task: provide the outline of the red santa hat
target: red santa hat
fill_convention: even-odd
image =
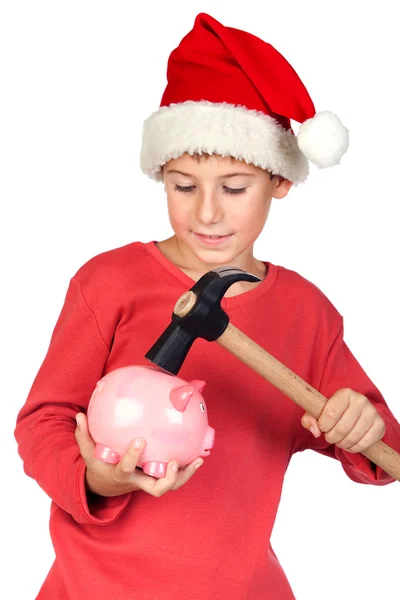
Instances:
[[[304,85],[292,67],[274,47],[248,32],[224,26],[209,15],[202,13],[196,17],[193,28],[183,39],[169,57],[167,75],[168,82],[159,108],[144,121],[141,157],[141,169],[154,180],[161,180],[161,167],[171,159],[189,153],[229,155],[282,176],[296,185],[306,180],[309,170],[308,159],[321,168],[338,165],[349,144],[348,132],[337,116],[328,111],[316,113],[313,103]],[[297,138],[293,132],[290,119],[301,123]]]

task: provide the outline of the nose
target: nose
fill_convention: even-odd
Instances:
[[[219,221],[221,217],[221,208],[215,192],[211,190],[206,191],[202,191],[199,196],[198,203],[196,209],[196,217],[198,221],[207,224],[214,222]]]
[[[204,450],[202,454],[202,456],[206,456],[210,454],[210,449],[213,448],[215,441],[215,429],[209,426],[208,425],[204,439],[204,445],[203,443]]]

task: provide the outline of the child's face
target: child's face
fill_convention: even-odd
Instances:
[[[184,244],[205,265],[224,264],[232,264],[234,259],[240,258],[244,265],[252,254],[252,246],[262,231],[267,220],[272,198],[283,198],[288,192],[292,184],[287,180],[277,177],[271,178],[269,173],[253,165],[232,158],[213,155],[204,159],[194,160],[190,155],[186,154],[178,158],[170,160],[163,168],[163,179],[167,196],[169,216],[171,225],[180,244]],[[211,245],[196,234],[231,236],[219,243]]]

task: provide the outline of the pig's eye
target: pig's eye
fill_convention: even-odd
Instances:
[[[205,408],[203,403],[201,401],[200,403],[200,407],[202,412],[205,413]]]

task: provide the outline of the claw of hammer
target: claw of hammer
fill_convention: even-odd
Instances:
[[[221,300],[230,286],[239,281],[260,282],[260,278],[237,267],[227,266],[213,269],[201,277],[190,290],[181,297],[175,305],[171,323],[147,353],[145,357],[164,371],[177,375],[194,341],[198,338],[202,338],[208,341],[215,341],[222,335],[229,323],[229,317],[221,307]]]

